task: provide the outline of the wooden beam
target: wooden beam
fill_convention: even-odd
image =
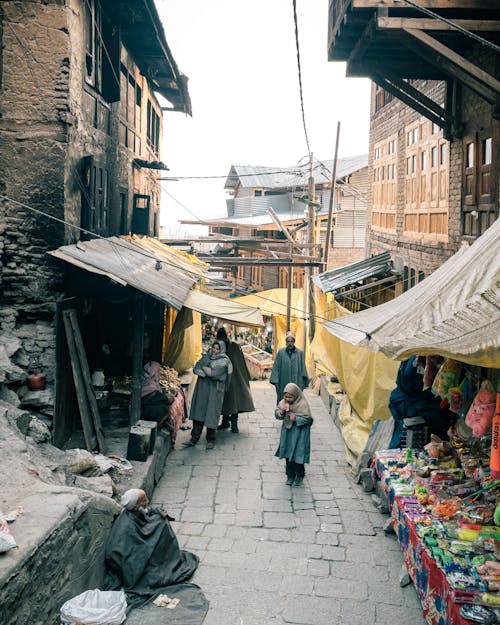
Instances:
[[[497,97],[500,93],[500,82],[492,76],[423,31],[415,29],[402,29],[406,34],[409,45],[413,46],[419,54],[442,69],[452,78],[457,78],[467,86],[491,104],[495,103]]]
[[[373,38],[376,31],[376,20],[374,16],[367,24],[363,32],[357,40],[357,41],[348,57],[348,62],[352,62],[361,61],[365,53],[373,42]]]
[[[457,10],[462,9],[471,10],[475,10],[483,12],[486,10],[498,10],[498,0],[418,0],[419,5],[424,8],[433,9],[442,9]],[[404,2],[404,0],[352,0],[352,9],[375,9],[380,7],[387,8],[393,8],[415,10],[414,8]]]
[[[422,94],[418,100],[405,90],[402,86],[408,84],[402,81],[397,84],[390,82],[374,71],[371,76],[372,80],[378,85],[434,123],[445,130],[449,128],[449,123],[445,116],[445,111],[440,115],[433,112],[426,103],[427,97]]]
[[[382,29],[414,29],[434,31],[440,31],[447,30],[458,32],[451,26],[434,18],[412,18],[390,17],[379,17],[377,20],[377,28]],[[500,20],[491,20],[453,19],[453,23],[470,31],[485,32],[492,32],[500,31]]]

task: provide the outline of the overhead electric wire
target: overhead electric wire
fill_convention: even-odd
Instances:
[[[488,47],[498,53],[500,52],[500,47],[486,39],[469,30],[437,13],[419,5],[418,3],[413,0],[401,0],[421,12],[448,25],[454,29]]]
[[[299,46],[298,27],[297,12],[296,7],[296,0],[292,0],[293,6],[293,13],[295,32],[295,39],[297,56],[298,76],[300,97],[302,116],[303,126],[305,137],[308,153],[308,155],[311,155],[311,151],[308,136],[305,117],[304,103],[302,81],[301,69],[300,52]]]
[[[109,237],[104,236],[66,221],[51,214],[13,199],[6,195],[0,194],[0,198],[29,210],[37,214],[41,215],[66,226],[70,227],[99,239],[103,239],[109,241],[113,246],[125,249],[130,251],[130,247],[122,244],[117,241],[110,241]],[[158,257],[138,249],[134,249],[134,252],[152,260],[156,263],[160,263],[199,277],[201,276],[197,271],[192,271],[186,268],[180,268],[177,264],[158,258]],[[211,280],[210,276],[203,276],[204,279]]]

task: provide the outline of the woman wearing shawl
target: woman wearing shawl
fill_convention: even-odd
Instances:
[[[206,449],[213,449],[215,444],[215,434],[221,412],[224,396],[229,384],[232,372],[232,364],[226,354],[226,344],[221,340],[213,343],[212,348],[195,364],[193,371],[198,376],[190,408],[190,418],[193,422],[193,426],[190,440],[185,442],[185,446],[190,447],[197,444],[201,436],[204,425],[207,429],[206,436]]]
[[[305,474],[304,464],[310,462],[310,427],[313,421],[308,403],[301,390],[296,384],[290,383],[285,386],[282,399],[278,404],[275,411],[275,417],[283,422],[279,445],[275,456],[286,459],[286,465],[287,485],[299,486],[302,482]]]

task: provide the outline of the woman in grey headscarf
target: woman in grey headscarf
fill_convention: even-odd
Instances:
[[[206,436],[206,449],[213,449],[215,444],[215,434],[221,412],[225,392],[228,388],[233,368],[230,360],[226,354],[226,346],[224,341],[220,340],[213,343],[212,348],[195,364],[193,371],[198,376],[191,404],[190,418],[193,422],[193,426],[190,440],[183,444],[188,447],[196,445],[200,438],[205,425],[207,429]]]

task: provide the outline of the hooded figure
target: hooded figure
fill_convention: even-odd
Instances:
[[[230,427],[233,433],[238,433],[238,413],[253,412],[255,409],[249,386],[250,376],[242,350],[238,343],[229,340],[225,328],[222,327],[217,330],[217,339],[224,341],[227,350],[227,354],[233,366],[233,372],[227,392],[225,394],[221,411],[223,416],[221,425],[217,426],[219,430],[226,429]]]
[[[193,421],[193,427],[191,435],[191,440],[184,443],[185,446],[194,446],[198,441],[205,425],[207,429],[207,449],[213,449],[215,441],[215,433],[219,420],[225,393],[228,389],[233,369],[230,359],[226,356],[226,344],[221,340],[213,343],[212,348],[195,364],[193,371],[198,377],[192,399],[189,418]]]
[[[285,386],[282,399],[278,404],[275,411],[275,417],[283,422],[278,449],[275,454],[278,458],[286,459],[287,485],[299,486],[302,482],[305,474],[304,464],[310,462],[310,427],[313,422],[309,405],[300,388],[295,383],[290,383]]]

